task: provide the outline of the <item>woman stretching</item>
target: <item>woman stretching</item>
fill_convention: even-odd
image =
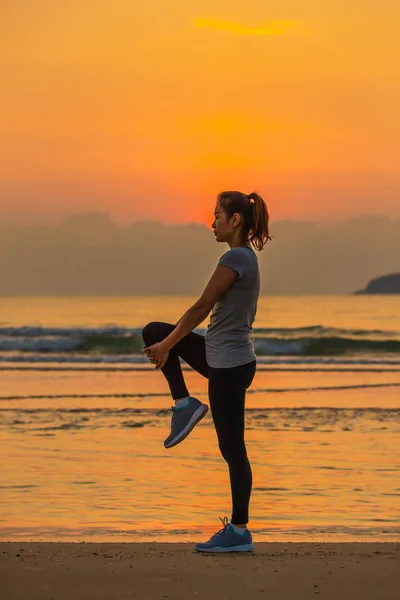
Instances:
[[[260,286],[258,259],[251,245],[260,252],[270,238],[268,228],[269,216],[265,201],[254,192],[249,195],[236,191],[226,191],[218,195],[212,226],[217,242],[226,242],[230,248],[221,258],[201,297],[189,308],[175,325],[162,322],[150,322],[141,330],[145,346],[143,350],[156,369],[160,369],[166,378],[173,398],[171,431],[164,443],[165,448],[170,448],[183,441],[208,411],[208,406],[190,395],[184,380],[179,357],[208,380],[208,396],[220,450],[229,467],[232,501],[232,514],[230,524],[227,517],[221,519],[224,526],[205,543],[195,545],[197,551],[216,552],[249,551],[254,549],[251,533],[247,527],[249,506],[252,484],[252,474],[244,439],[246,390],[252,383],[256,370],[256,359],[251,332],[256,313]],[[205,336],[193,332],[207,317],[212,312]]]

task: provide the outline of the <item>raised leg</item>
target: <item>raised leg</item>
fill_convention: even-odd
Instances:
[[[208,379],[209,373],[209,368],[206,361],[205,348],[205,337],[192,331],[171,349],[167,360],[162,371],[169,385],[172,397],[174,400],[188,396],[189,394],[183,375],[179,357],[189,364],[195,370]],[[142,337],[146,346],[162,341],[166,337],[175,329],[175,325],[163,322],[150,322],[142,329]]]

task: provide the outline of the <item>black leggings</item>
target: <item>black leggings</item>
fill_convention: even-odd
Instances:
[[[217,435],[220,450],[229,467],[232,499],[232,514],[231,523],[236,524],[248,524],[248,513],[252,484],[252,473],[247,454],[244,438],[246,389],[251,385],[256,371],[256,360],[231,368],[211,368],[206,361],[204,336],[191,331],[171,349],[162,371],[168,382],[173,399],[183,398],[189,395],[184,379],[179,358],[180,357],[199,373],[208,379],[208,392],[211,411]],[[142,329],[142,336],[146,346],[161,341],[175,329],[175,325],[162,322],[151,322]]]

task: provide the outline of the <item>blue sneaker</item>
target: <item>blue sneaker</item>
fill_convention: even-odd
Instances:
[[[189,396],[188,404],[182,407],[173,406],[162,413],[164,414],[172,409],[171,432],[164,442],[165,448],[171,448],[184,440],[189,434],[195,426],[206,414],[208,410],[208,406],[197,399]]]
[[[208,542],[196,544],[195,548],[197,551],[208,552],[242,552],[254,550],[254,546],[251,533],[246,527],[242,533],[237,533],[229,522],[227,516],[223,519],[220,519],[224,525],[223,529],[222,529],[212,536]]]

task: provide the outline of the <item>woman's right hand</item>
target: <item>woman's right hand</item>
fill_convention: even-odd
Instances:
[[[169,350],[166,350],[161,342],[157,342],[147,347],[144,347],[142,351],[146,354],[150,361],[151,362],[156,365],[156,369],[162,369],[166,362],[168,358],[169,354]]]

